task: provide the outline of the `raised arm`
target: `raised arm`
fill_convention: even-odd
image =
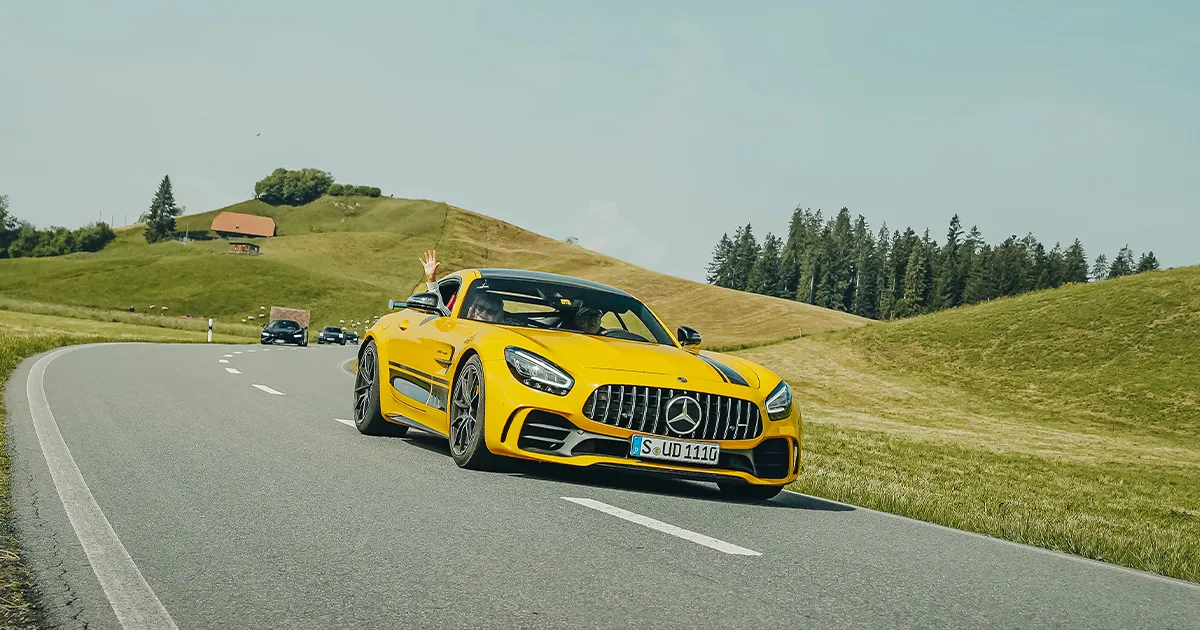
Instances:
[[[436,250],[431,249],[426,251],[420,259],[425,274],[427,279],[427,289],[430,291],[436,291],[437,287],[436,280],[436,272],[441,263],[436,260]]]

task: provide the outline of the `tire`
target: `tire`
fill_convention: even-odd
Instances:
[[[478,355],[473,355],[463,364],[455,378],[449,401],[449,443],[451,457],[459,467],[476,470],[488,470],[496,468],[498,457],[489,451],[485,439],[485,380],[482,362]]]
[[[781,485],[761,485],[751,484],[739,479],[732,479],[727,481],[723,480],[717,482],[720,489],[725,495],[738,500],[753,501],[766,501],[778,495],[786,487]]]
[[[381,384],[379,377],[379,363],[375,344],[372,339],[363,351],[355,379],[353,415],[356,427],[361,434],[377,436],[402,437],[408,433],[408,427],[390,422],[383,417],[380,406]]]

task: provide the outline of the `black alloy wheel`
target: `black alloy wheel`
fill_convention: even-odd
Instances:
[[[472,355],[461,367],[455,379],[452,392],[449,413],[449,438],[451,455],[456,464],[463,468],[482,470],[492,469],[496,462],[496,456],[488,450],[484,437],[485,381],[482,362],[478,355]]]
[[[379,365],[375,343],[371,340],[364,349],[360,359],[354,385],[354,419],[356,427],[362,434],[382,436],[401,437],[407,435],[408,427],[390,422],[383,417],[380,406],[380,397],[381,389],[379,376]]]

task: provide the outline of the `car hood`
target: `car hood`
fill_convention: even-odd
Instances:
[[[577,367],[617,373],[636,373],[675,376],[681,376],[693,382],[737,382],[740,378],[749,388],[758,389],[761,385],[760,376],[742,362],[704,351],[700,356],[678,347],[586,335],[561,331],[520,328],[508,328],[514,335],[521,338],[520,346],[542,355],[569,371]]]

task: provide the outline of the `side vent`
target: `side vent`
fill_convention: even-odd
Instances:
[[[566,439],[576,427],[564,417],[557,414],[539,410],[534,410],[529,413],[522,425],[517,445],[519,449],[544,452],[554,452],[563,447]]]

